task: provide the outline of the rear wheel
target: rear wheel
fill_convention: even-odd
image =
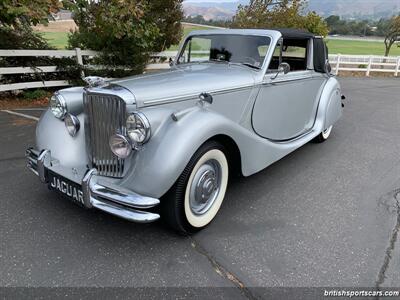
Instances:
[[[315,141],[316,142],[321,143],[325,141],[330,137],[333,127],[333,125],[332,125],[326,129],[322,132],[314,139]]]
[[[218,212],[224,199],[228,181],[229,169],[227,160],[223,146],[215,141],[210,141],[201,146],[195,153],[174,185],[161,202],[161,216],[170,226],[182,233],[191,234],[207,226],[214,218]]]

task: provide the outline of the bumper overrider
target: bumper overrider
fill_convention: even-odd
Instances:
[[[111,214],[134,222],[145,223],[152,222],[160,218],[159,214],[151,212],[145,210],[153,207],[159,204],[159,199],[140,195],[132,191],[111,183],[103,184],[99,183],[96,169],[89,169],[83,177],[81,185],[74,184],[78,186],[78,188],[70,186],[64,181],[57,179],[57,184],[49,181],[51,170],[50,170],[53,161],[51,155],[50,150],[46,150],[38,151],[32,148],[26,149],[27,166],[32,172],[38,176],[41,182],[50,186],[69,196],[75,201],[80,203],[87,208],[95,208]],[[60,173],[61,179],[63,177]]]

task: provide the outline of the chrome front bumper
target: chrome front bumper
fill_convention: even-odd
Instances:
[[[152,222],[160,218],[159,214],[149,212],[143,210],[151,208],[159,204],[159,199],[140,195],[132,191],[110,183],[104,184],[99,183],[96,169],[89,169],[86,173],[82,180],[81,186],[83,195],[83,203],[85,207],[89,208],[93,207],[111,214],[134,222],[145,223]],[[38,151],[32,148],[26,149],[27,165],[28,169],[38,176],[41,182],[46,184],[49,182],[48,175],[48,170],[52,165],[52,161],[51,154],[49,150]]]

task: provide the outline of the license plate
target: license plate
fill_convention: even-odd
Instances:
[[[48,177],[49,181],[48,185],[51,190],[54,190],[60,193],[64,196],[73,201],[79,204],[84,205],[84,202],[82,189],[80,185],[72,181],[50,171],[48,171]]]

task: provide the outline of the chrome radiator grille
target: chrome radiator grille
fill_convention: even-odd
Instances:
[[[124,169],[124,160],[114,155],[110,149],[109,142],[110,136],[116,133],[125,134],[126,130],[125,126],[126,104],[122,99],[116,96],[103,94],[94,94],[86,93],[84,97],[85,123],[85,129],[87,150],[92,166],[97,169],[99,175],[114,177],[122,177]]]

